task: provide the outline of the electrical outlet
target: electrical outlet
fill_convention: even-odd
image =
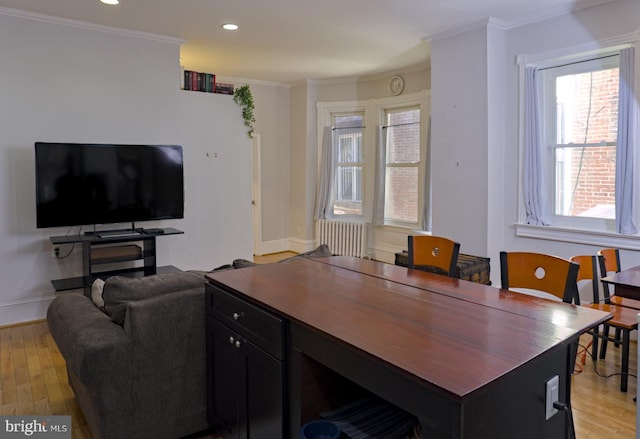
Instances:
[[[559,395],[559,379],[558,375],[556,375],[550,379],[546,383],[546,393],[545,401],[546,411],[546,420],[548,420],[559,411],[552,405],[558,401]]]

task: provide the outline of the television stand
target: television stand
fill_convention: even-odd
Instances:
[[[75,235],[54,236],[50,237],[51,243],[55,246],[67,244],[82,244],[82,258],[83,272],[82,276],[52,280],[52,285],[56,291],[61,291],[84,288],[84,294],[90,296],[92,283],[98,278],[105,279],[114,275],[122,275],[138,277],[168,272],[181,271],[174,266],[156,267],[156,236],[183,234],[183,231],[172,228],[163,228],[161,229],[148,229],[152,233],[146,233],[144,229],[129,229],[91,232]],[[128,266],[113,269],[114,264],[122,265],[129,262]],[[142,265],[131,267],[134,261],[142,261]]]

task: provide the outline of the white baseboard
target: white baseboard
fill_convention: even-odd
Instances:
[[[39,298],[30,299],[12,302],[0,303],[0,327],[14,324],[27,322],[46,318],[46,313],[50,303],[55,299],[55,296],[47,296]]]
[[[289,238],[289,245],[290,251],[298,253],[302,253],[313,250],[316,247],[315,240],[301,240],[294,238]]]
[[[302,240],[295,238],[287,238],[285,239],[262,242],[261,247],[262,255],[290,251],[298,253],[301,253],[312,250],[317,246],[315,240]],[[389,263],[395,263],[395,253],[407,248],[390,245],[380,244],[375,247],[369,247],[369,253],[371,258],[377,260]]]
[[[399,252],[407,249],[390,245],[381,244],[375,247],[371,247],[370,250],[371,258],[375,260],[393,264],[395,263],[395,253]]]
[[[289,239],[279,239],[281,240],[267,241],[263,241],[261,244],[261,254],[263,255],[289,251]]]
[[[290,251],[298,253],[302,253],[311,250],[315,248],[315,240],[302,240],[295,238],[286,238],[284,239],[269,241],[263,241],[260,246],[261,254],[259,255],[263,255]]]

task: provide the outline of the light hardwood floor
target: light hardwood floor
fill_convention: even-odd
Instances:
[[[49,332],[45,320],[31,323],[0,328],[0,415],[71,415],[73,428],[72,439],[93,439],[68,383],[64,360]],[[628,393],[619,392],[619,375],[605,378],[598,375],[588,354],[581,372],[572,375],[572,398],[574,422],[578,439],[631,439],[635,437],[635,416],[636,404],[633,399],[636,392],[636,377],[630,377]],[[610,346],[606,359],[595,362],[600,375],[616,374],[620,369],[620,349]],[[631,350],[630,370],[635,376],[637,369],[637,343],[632,341]],[[279,254],[255,258],[258,263],[272,262],[293,254]],[[584,335],[580,342],[585,345],[591,340]],[[215,438],[214,435],[198,436],[198,439]]]

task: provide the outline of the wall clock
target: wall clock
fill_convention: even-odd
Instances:
[[[397,75],[392,77],[391,77],[389,81],[389,90],[392,95],[396,96],[402,93],[404,86],[404,82],[402,77]]]

